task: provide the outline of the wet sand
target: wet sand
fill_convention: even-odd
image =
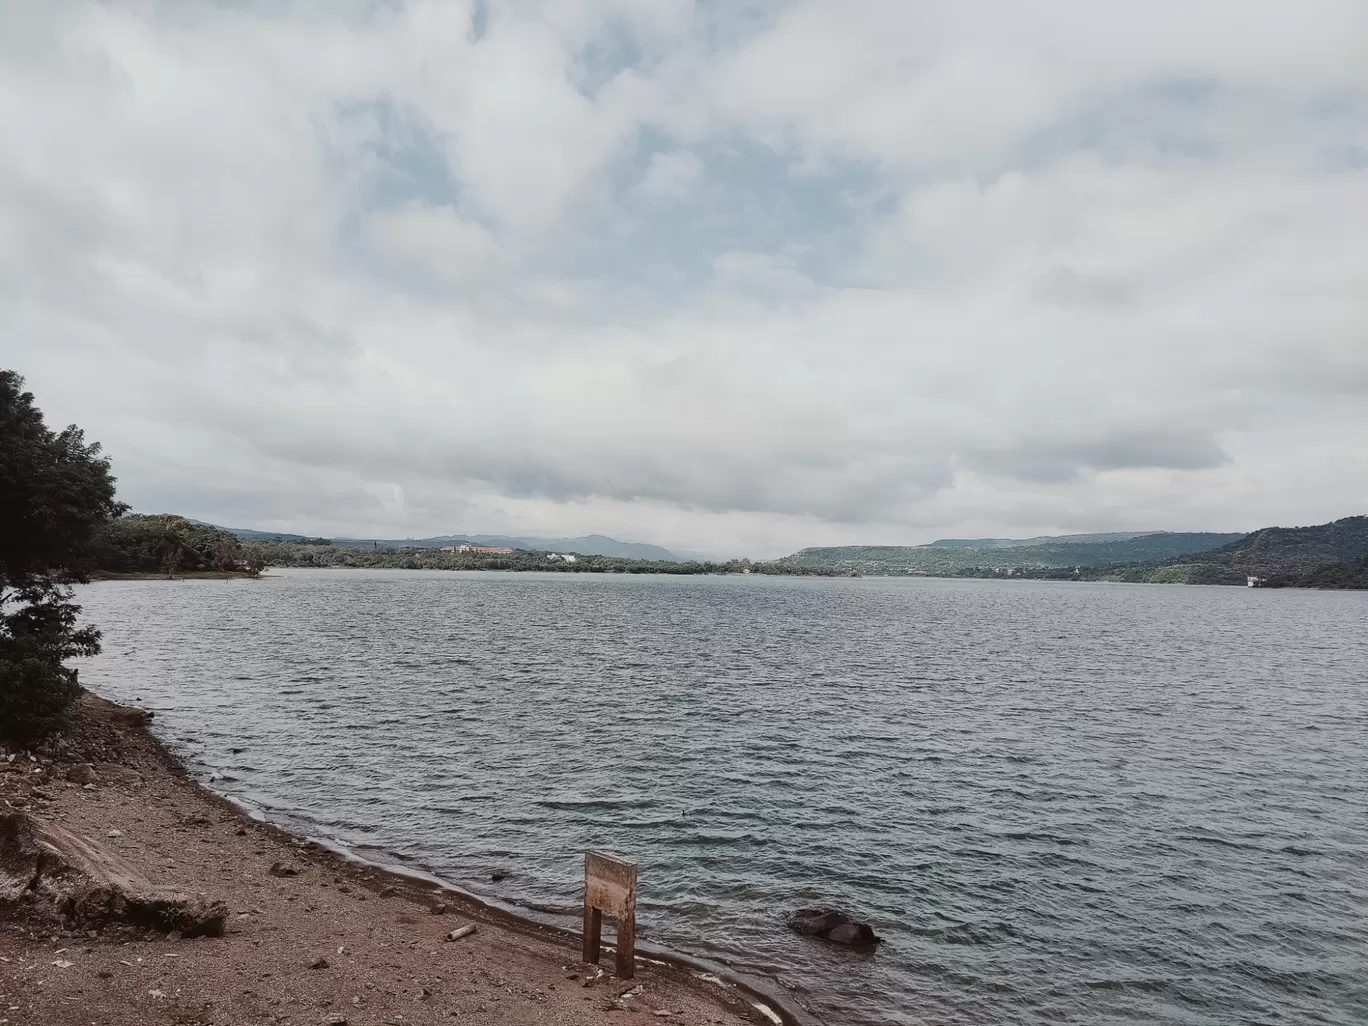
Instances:
[[[127,1024],[349,1026],[417,1024],[716,1024],[781,1021],[730,984],[711,982],[689,968],[639,958],[634,980],[619,980],[612,972],[613,952],[605,949],[601,968],[581,965],[576,941],[563,933],[516,919],[424,882],[409,880],[348,859],[256,820],[194,782],[132,712],[87,695],[63,750],[37,755],[0,748],[0,814],[20,809],[39,822],[59,825],[115,854],[155,884],[227,904],[224,935],[191,939],[112,927],[90,932],[71,929],[50,910],[23,901],[0,906],[0,1026],[123,1026]],[[477,932],[452,942],[445,935],[469,923]]]

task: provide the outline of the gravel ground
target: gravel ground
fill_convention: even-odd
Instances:
[[[21,808],[41,821],[56,822],[116,854],[156,884],[222,901],[231,909],[223,937],[189,939],[110,928],[91,933],[69,931],[54,914],[22,904],[0,905],[0,1026],[123,1026],[127,1024],[357,1026],[442,1023],[501,1024],[724,1024],[770,1020],[730,987],[712,984],[686,968],[639,961],[635,980],[621,981],[611,973],[612,955],[606,951],[603,969],[582,965],[573,940],[479,907],[455,895],[351,862],[242,815],[233,805],[199,787],[144,729],[135,713],[86,695],[72,735],[37,756],[0,748],[0,812]],[[473,935],[449,942],[445,934],[470,922],[478,928]]]

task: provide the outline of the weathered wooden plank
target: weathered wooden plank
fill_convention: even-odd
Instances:
[[[616,968],[619,979],[631,979],[634,975],[635,941],[635,916],[637,893],[637,869],[635,864],[608,853],[590,852],[585,855],[585,887],[583,941],[583,955],[586,962],[597,963],[600,957],[602,920],[604,913],[614,919],[617,944]]]

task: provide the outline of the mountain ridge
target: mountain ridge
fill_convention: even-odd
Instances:
[[[919,546],[842,546],[805,548],[778,561],[797,566],[820,567],[864,574],[903,574],[956,575],[972,569],[1008,565],[1042,569],[1082,566],[1109,566],[1150,562],[1219,548],[1245,537],[1237,533],[1193,532],[1157,532],[1143,535],[1084,535],[1089,541],[1068,540],[1079,536],[1019,540],[1024,544],[974,547],[933,543]]]
[[[1368,589],[1368,516],[1354,515],[1323,524],[1297,527],[1268,527],[1237,536],[1196,533],[1155,533],[1122,540],[1058,541],[1018,546],[955,547],[937,546],[890,547],[853,546],[802,550],[783,560],[796,567],[817,567],[862,574],[916,574],[928,576],[1012,578],[1149,583],[1228,585],[1332,589]]]

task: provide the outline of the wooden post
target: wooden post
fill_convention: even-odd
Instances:
[[[614,919],[617,945],[616,972],[619,979],[632,979],[634,975],[635,913],[637,890],[637,872],[635,864],[606,853],[590,852],[585,855],[585,888],[583,930],[583,956],[585,963],[596,964],[600,959],[602,918],[605,913]]]

